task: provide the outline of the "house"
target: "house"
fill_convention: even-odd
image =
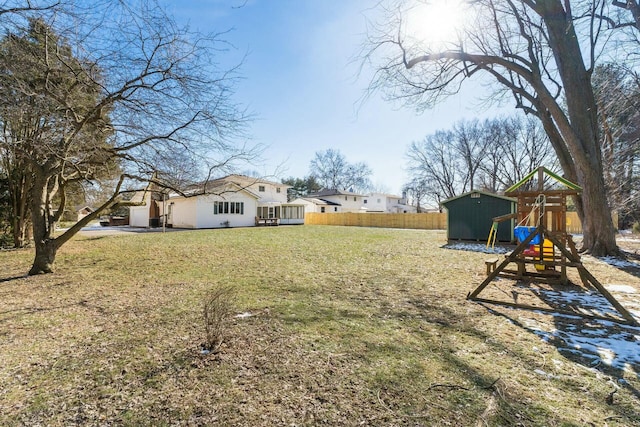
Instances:
[[[94,209],[88,206],[84,206],[76,210],[77,214],[77,221],[79,221],[88,215],[94,212]]]
[[[396,213],[416,213],[416,207],[407,204],[405,197],[382,193],[370,193],[363,201],[366,208],[367,212]]]
[[[332,190],[324,189],[318,192],[309,194],[308,197],[302,198],[302,200],[298,199],[294,202],[300,201],[302,204],[306,200],[306,206],[315,206],[316,210],[312,212],[323,212],[327,213],[332,212],[367,212],[364,200],[366,196],[349,191],[339,190]]]
[[[166,200],[167,196],[154,191],[136,191],[129,201],[133,203],[140,203],[141,205],[129,207],[129,225],[133,227],[158,227],[160,224],[161,214],[166,204],[162,203],[163,199]]]
[[[358,213],[416,213],[416,208],[406,204],[405,198],[395,195],[380,193],[374,193],[367,195],[356,194],[350,191],[334,190],[323,189],[319,192],[310,194],[308,197],[302,197],[295,200],[291,203],[305,204],[306,208],[306,212],[325,213],[353,212]]]
[[[516,199],[481,191],[472,191],[446,200],[441,203],[447,210],[447,240],[487,241],[493,222],[493,218],[514,213],[516,212]],[[497,241],[506,242],[514,241],[513,231],[514,227],[514,219],[500,222],[497,231]]]
[[[290,203],[301,205],[304,205],[305,212],[320,213],[341,212],[341,204],[333,202],[316,198],[306,197],[302,197],[294,200]]]
[[[234,174],[188,189],[185,194],[170,193],[163,198],[138,192],[136,197],[141,197],[142,206],[131,207],[130,216],[134,220],[131,225],[140,226],[153,226],[153,215],[158,211],[159,223],[164,219],[168,227],[185,228],[206,228],[239,227],[261,225],[304,224],[304,205],[287,202],[287,185],[257,178]]]

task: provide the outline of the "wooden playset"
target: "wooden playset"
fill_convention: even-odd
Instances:
[[[487,277],[476,289],[467,295],[467,299],[476,301],[508,306],[597,318],[637,325],[637,321],[606,289],[584,266],[571,236],[566,230],[567,197],[579,194],[581,190],[579,186],[551,172],[544,167],[540,167],[529,174],[505,192],[506,196],[517,198],[517,212],[494,218],[487,245],[490,244],[498,223],[513,218],[517,218],[517,226],[513,229],[519,245],[500,262],[497,257],[485,261]],[[511,279],[517,282],[528,281],[555,285],[560,284],[565,285],[569,283],[567,276],[567,268],[576,268],[584,288],[590,288],[598,290],[618,312],[623,320],[588,313],[546,308],[523,304],[482,298],[478,296],[488,285],[499,277]],[[555,181],[555,187],[565,187],[545,189],[545,182]]]

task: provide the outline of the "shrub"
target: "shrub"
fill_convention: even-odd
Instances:
[[[206,295],[203,310],[203,317],[205,325],[206,340],[204,344],[204,349],[214,353],[218,353],[227,333],[229,321],[234,311],[236,292],[232,287],[220,287],[212,290]]]

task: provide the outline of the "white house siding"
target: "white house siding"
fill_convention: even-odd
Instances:
[[[341,206],[327,204],[327,203],[317,199],[307,198],[299,198],[294,200],[289,204],[303,205],[306,213],[323,213],[322,208],[324,208],[324,213],[330,213],[341,212]]]
[[[129,212],[129,225],[133,227],[149,227],[149,206],[145,204],[144,206],[134,206],[130,207]]]
[[[273,185],[268,183],[258,183],[252,184],[249,188],[249,190],[260,197],[260,203],[271,203],[275,202],[281,204],[287,203],[287,189],[288,187],[283,184],[282,186]],[[260,191],[260,187],[264,187],[264,191]],[[280,193],[277,192],[279,187],[280,189]]]
[[[364,197],[363,204],[367,209],[368,211],[379,212],[386,212],[387,210],[386,198],[381,195],[377,194],[373,194],[368,196]],[[364,203],[364,200],[366,200],[366,203]]]
[[[197,217],[196,228],[214,228],[235,227],[254,226],[258,203],[256,199],[243,192],[237,192],[226,196],[223,198],[215,196],[198,197],[195,209]],[[240,202],[244,203],[244,214],[214,214],[214,201]]]
[[[331,195],[329,196],[322,196],[322,199],[336,203],[340,205],[339,212],[365,212],[367,207],[364,203],[364,197],[360,195]],[[333,211],[333,209],[327,209],[327,211]]]
[[[181,197],[174,194],[167,202],[169,216],[167,223],[178,228],[213,228],[232,227],[255,226],[259,208],[264,207],[273,208],[274,213],[280,213],[283,205],[287,203],[287,185],[252,178],[240,175],[232,175],[211,182],[208,190],[214,194],[194,196],[190,198]],[[223,214],[215,213],[215,201],[220,202],[243,203],[243,214],[231,213]],[[304,218],[292,218],[287,218],[287,223],[304,222]],[[224,196],[215,195],[215,193],[224,194]]]
[[[285,184],[250,177],[241,175],[230,175],[223,179],[229,182],[232,182],[258,196],[261,204],[273,204],[271,203],[283,204],[287,204],[287,189],[291,187]]]
[[[380,193],[374,193],[363,198],[367,201],[364,205],[367,209],[367,211],[374,212],[397,213],[415,213],[417,208],[404,204],[405,200],[401,197],[398,196]]]
[[[197,198],[178,198],[170,200],[168,210],[170,217],[168,221],[169,224],[176,228],[197,228],[197,211],[196,206],[197,202]]]

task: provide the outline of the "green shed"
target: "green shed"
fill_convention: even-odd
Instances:
[[[446,200],[441,204],[447,209],[448,217],[447,234],[448,240],[487,241],[493,222],[493,218],[514,213],[516,212],[516,199],[480,191],[473,191]],[[515,218],[498,223],[496,242],[511,242],[515,241],[513,233]]]

